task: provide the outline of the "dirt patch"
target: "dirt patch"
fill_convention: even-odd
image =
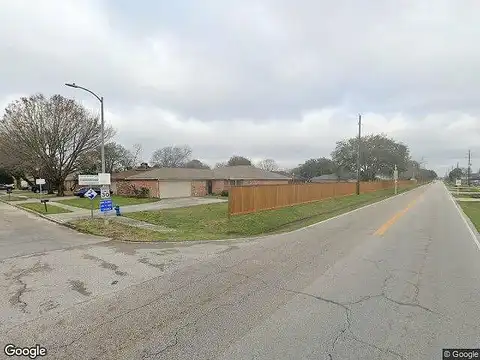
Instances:
[[[87,291],[86,287],[84,282],[79,280],[69,280],[70,286],[71,284],[71,289],[85,296],[90,296],[91,294],[91,292]]]
[[[100,267],[110,270],[114,271],[116,275],[121,276],[125,276],[129,274],[127,272],[119,271],[117,265],[103,260],[103,259],[87,254],[86,254],[82,256],[85,259],[92,260],[97,262],[100,263]]]
[[[142,258],[138,260],[138,262],[154,267],[161,270],[162,271],[164,271],[165,267],[165,264],[163,263],[159,264],[155,263],[151,263],[148,259],[149,258]]]
[[[40,313],[47,312],[52,310],[58,307],[61,304],[59,304],[52,300],[50,300],[44,303],[40,304]]]

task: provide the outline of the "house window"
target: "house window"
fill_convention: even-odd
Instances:
[[[243,180],[230,180],[230,185],[233,186],[239,186],[243,185]]]

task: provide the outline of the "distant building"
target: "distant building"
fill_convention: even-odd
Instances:
[[[335,182],[355,182],[356,178],[351,174],[346,173],[341,175],[335,174],[327,174],[311,178],[310,182],[316,183]]]

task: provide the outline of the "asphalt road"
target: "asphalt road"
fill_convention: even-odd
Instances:
[[[0,260],[17,256],[28,255],[34,253],[40,253],[53,250],[68,248],[74,246],[91,244],[104,240],[97,237],[87,236],[74,231],[65,227],[55,226],[49,221],[28,212],[20,210],[0,201]]]
[[[256,240],[191,245],[187,247],[126,248],[108,243],[100,243],[78,249],[54,251],[29,257],[5,259],[0,265],[11,269],[2,286],[19,302],[1,307],[2,323],[0,342],[24,346],[39,344],[47,348],[49,359],[377,359],[441,359],[441,350],[448,347],[477,348],[480,330],[480,246],[442,184],[436,183],[306,229]],[[44,302],[50,297],[42,286],[55,272],[72,271],[72,266],[86,271],[93,267],[97,276],[71,291],[87,294],[51,310],[38,311],[39,298],[28,297],[34,291]],[[168,259],[175,265],[154,268],[140,261],[140,253],[147,251],[152,258],[176,253],[179,257]],[[114,271],[128,274],[125,280],[119,275],[119,290],[107,290],[108,273],[98,273],[100,268],[110,272]],[[81,250],[98,259],[76,257],[59,261],[55,254],[72,254]],[[53,292],[68,277],[58,279],[49,286]],[[143,278],[139,277],[142,267],[153,268]],[[59,294],[49,299],[58,300]]]

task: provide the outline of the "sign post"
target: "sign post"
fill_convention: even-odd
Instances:
[[[107,225],[108,223],[107,213],[113,210],[113,203],[111,198],[110,191],[111,177],[109,173],[98,173],[98,181],[101,186],[101,193],[100,210],[104,215],[104,224]]]
[[[99,173],[95,175],[94,174],[80,175],[78,177],[78,181],[79,185],[97,186],[101,186],[101,190],[100,210],[104,215],[104,221],[106,225],[108,223],[107,216],[106,218],[107,212],[113,210],[112,200],[110,196],[110,190],[109,186],[111,183],[111,174],[107,173]],[[90,189],[85,193],[85,197],[89,197],[91,200],[96,197],[97,193],[91,189]],[[91,208],[92,219],[93,217],[93,201],[92,201]]]
[[[394,172],[394,178],[395,190],[395,194],[397,194],[398,190],[398,174],[397,165],[395,165]]]
[[[41,200],[42,190],[42,184],[43,186],[46,182],[45,179],[39,178],[37,179],[36,180],[36,185],[39,185],[39,197]]]

